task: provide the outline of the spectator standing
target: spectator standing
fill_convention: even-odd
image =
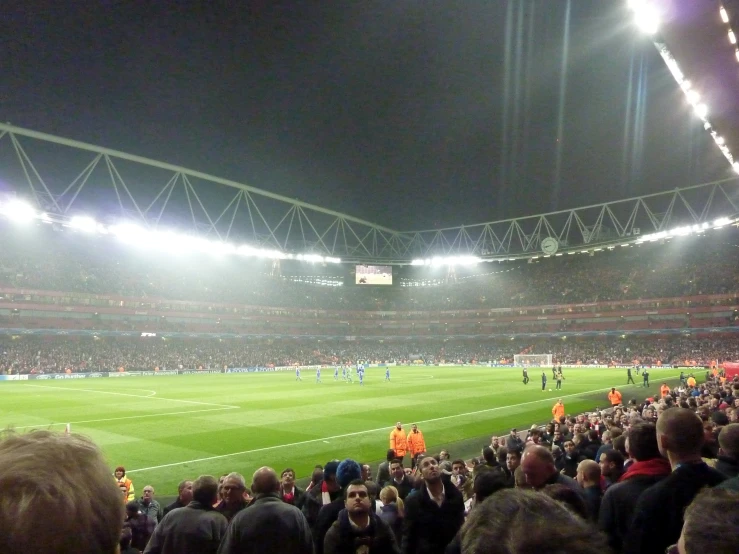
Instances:
[[[282,471],[281,478],[280,496],[283,501],[296,507],[301,508],[305,497],[305,491],[296,486],[295,485],[295,471],[291,468],[287,468]]]
[[[533,445],[526,448],[524,451],[521,464],[521,470],[525,477],[526,483],[532,488],[539,490],[550,484],[562,484],[577,491],[581,495],[581,490],[577,484],[573,479],[558,472],[554,464],[554,459],[551,452],[547,448],[537,445]]]
[[[592,460],[582,460],[578,466],[576,479],[578,483],[583,490],[583,494],[588,511],[589,519],[597,522],[599,514],[602,496],[602,491],[600,482],[601,476],[601,470],[599,464]]]
[[[387,483],[398,490],[399,497],[403,500],[408,496],[413,489],[413,485],[406,473],[401,459],[395,459],[390,463],[391,480]]]
[[[158,524],[163,517],[163,510],[158,502],[154,499],[155,491],[153,486],[149,485],[144,485],[142,497],[138,500],[140,511],[152,519]]]
[[[390,472],[390,462],[397,457],[393,449],[389,449],[386,454],[386,460],[380,463],[378,467],[377,474],[377,480],[378,486],[383,487],[387,484],[391,477]]]
[[[280,481],[275,471],[268,467],[262,467],[254,473],[252,487],[254,501],[247,509],[240,512],[233,518],[220,545],[218,554],[260,554],[269,553],[292,554],[313,554],[313,541],[307,520],[298,508],[282,501],[280,497]]]
[[[185,480],[178,483],[178,496],[176,500],[170,504],[163,508],[163,514],[164,516],[171,511],[175,509],[185,507],[192,501],[193,495],[193,481]],[[218,500],[214,499],[214,503]]]
[[[420,490],[408,498],[405,504],[406,511],[403,531],[402,550],[404,554],[441,554],[459,530],[464,520],[464,502],[462,494],[453,486],[444,486],[437,461],[432,457],[426,457],[421,460],[419,467],[423,481]]]
[[[739,473],[739,423],[733,423],[722,428],[718,436],[718,440],[720,448],[717,462],[715,468],[728,478],[736,477]]]
[[[305,496],[303,503],[302,511],[311,527],[314,532],[319,513],[322,507],[341,497],[341,491],[336,478],[336,474],[339,464],[339,460],[332,460],[326,464],[323,470],[323,478],[315,484]]]
[[[344,508],[339,512],[338,517],[325,535],[323,550],[324,554],[355,554],[360,551],[369,554],[400,554],[394,532],[388,524],[372,512],[368,489],[362,480],[353,480],[344,490]]]
[[[132,535],[132,546],[140,551],[144,551],[156,527],[156,522],[141,511],[137,501],[131,501],[126,504],[126,518],[124,522],[124,527],[130,528]]]
[[[506,440],[506,447],[508,451],[515,450],[523,450],[524,446],[524,442],[519,436],[516,428],[512,428]]]
[[[663,552],[668,546],[677,542],[683,523],[683,512],[700,490],[705,486],[712,487],[721,483],[725,478],[722,474],[707,465],[702,459],[700,454],[704,439],[703,425],[700,418],[690,410],[679,408],[672,408],[664,411],[659,417],[657,424],[657,440],[660,453],[669,460],[672,468],[671,475],[643,492],[634,510],[634,517],[624,545],[625,554],[636,554],[650,552]]]
[[[122,465],[115,468],[115,478],[123,497],[123,504],[130,502],[135,500],[135,492],[132,480],[126,477],[125,469]]]
[[[155,530],[143,554],[216,554],[229,524],[224,515],[212,508],[217,499],[218,483],[215,477],[209,475],[199,476],[191,486],[191,492],[192,500],[185,507],[172,510],[165,516]]]
[[[354,460],[350,459],[346,459],[338,464],[336,475],[336,479],[340,489],[340,495],[334,500],[320,509],[316,523],[313,532],[313,538],[316,554],[322,554],[325,536],[333,523],[337,520],[339,513],[345,508],[344,495],[345,491],[351,482],[357,480],[361,480],[361,466]]]
[[[622,404],[622,394],[615,387],[607,394],[608,399],[613,407],[618,406]]]
[[[231,521],[237,513],[244,509],[248,504],[246,486],[244,477],[240,473],[232,472],[226,476],[221,486],[221,493],[222,499],[215,509],[226,517],[227,521]]]

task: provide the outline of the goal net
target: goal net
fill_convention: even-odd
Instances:
[[[514,356],[514,365],[519,366],[532,367],[530,366],[541,367],[552,366],[552,354],[532,354],[522,355],[518,354]]]

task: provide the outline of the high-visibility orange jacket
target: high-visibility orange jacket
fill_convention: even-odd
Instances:
[[[609,400],[613,406],[620,405],[622,402],[622,395],[619,391],[615,390],[617,391],[609,392],[607,396]]]
[[[565,415],[565,408],[563,404],[558,402],[559,403],[556,403],[552,409],[552,413],[555,419],[557,420]]]
[[[421,453],[426,453],[426,447],[423,435],[423,433],[419,430],[415,432],[411,431],[407,436],[407,446],[410,453],[412,457],[414,457]]]
[[[660,388],[661,397],[664,397],[670,394],[670,388],[666,385],[662,385]]]
[[[124,476],[120,479],[115,478],[116,483],[122,491],[125,491],[122,496],[123,496],[123,504],[136,499],[135,494],[134,488],[133,484],[131,480]]]
[[[688,377],[687,381],[687,385],[691,387],[695,387],[696,386],[696,382],[695,378],[691,376],[692,377]]]
[[[389,448],[394,450],[397,457],[401,458],[405,455],[407,448],[407,442],[405,430],[395,427],[390,434]]]

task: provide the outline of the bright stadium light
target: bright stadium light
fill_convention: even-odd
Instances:
[[[728,23],[729,21],[729,17],[727,12],[723,6],[721,6],[719,12],[720,12],[720,16],[723,23]]]
[[[20,200],[12,200],[6,203],[0,204],[0,212],[12,221],[19,223],[28,223],[35,219],[38,215],[35,209],[31,205],[24,201]]]
[[[733,30],[730,29],[728,32],[728,37],[731,44],[735,45],[737,42],[736,37],[733,31]]]
[[[700,100],[700,96],[698,92],[694,90],[690,89],[686,92],[686,96],[687,98],[689,103],[694,106],[698,104]]]
[[[91,217],[87,216],[75,216],[71,218],[68,227],[89,233],[93,233],[99,230],[101,230],[102,226],[99,226],[97,222]]]
[[[739,49],[736,49],[735,52],[735,56],[738,62],[739,62]]]
[[[634,19],[637,26],[640,29],[645,33],[651,35],[655,34],[659,29],[660,23],[660,19],[659,15],[654,7],[647,4],[642,3],[635,8],[634,9]]]
[[[733,168],[735,172],[739,174],[739,162],[734,162],[733,164]]]
[[[695,112],[698,117],[702,119],[706,118],[708,114],[708,108],[706,104],[702,103],[695,106]]]
[[[720,228],[731,223],[731,219],[724,217],[723,218],[719,218],[714,221],[712,226],[716,229]]]
[[[714,139],[716,143],[720,146],[722,146],[725,144],[725,140],[722,136],[718,135],[716,135]]]

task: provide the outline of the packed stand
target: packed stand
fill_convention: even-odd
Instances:
[[[652,244],[601,252],[594,257],[580,255],[538,260],[533,264],[521,261],[482,266],[474,272],[491,271],[486,275],[469,274],[448,285],[426,287],[373,287],[347,286],[333,287],[296,283],[284,277],[267,275],[271,270],[269,261],[205,257],[201,255],[167,256],[136,250],[114,242],[111,238],[54,232],[46,227],[20,232],[0,222],[0,242],[4,245],[0,262],[0,286],[17,288],[114,295],[126,297],[233,303],[256,306],[348,310],[431,310],[482,309],[734,293],[739,291],[739,258],[734,253],[733,234],[723,237],[686,237],[669,245]],[[422,278],[427,268],[405,268],[397,277]],[[305,267],[286,264],[284,272],[305,271]],[[329,268],[324,271],[344,272]]]
[[[36,338],[0,339],[0,373],[50,373],[95,371],[140,370],[213,369],[302,365],[351,365],[361,361],[402,365],[450,363],[455,364],[512,364],[515,354],[552,354],[555,361],[566,366],[585,365],[649,365],[706,367],[714,361],[739,361],[739,345],[734,337],[727,336],[714,338],[678,338],[658,339],[646,337],[616,338],[583,338],[576,340],[549,339],[536,341],[404,341],[400,342],[267,340],[251,341],[216,339],[163,339],[155,337],[121,338]]]

